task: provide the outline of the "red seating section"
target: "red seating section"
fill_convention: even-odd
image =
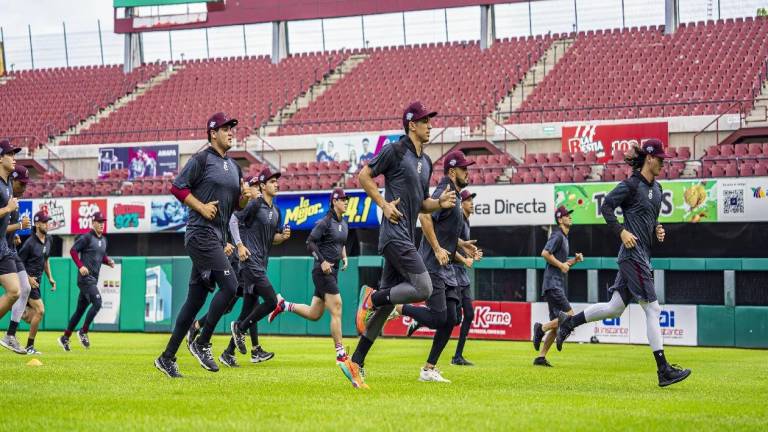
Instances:
[[[768,175],[768,142],[764,143],[753,143],[727,144],[708,147],[706,155],[702,159],[702,168],[701,177],[707,177],[764,176]]]
[[[43,69],[15,72],[7,74],[12,78],[0,87],[0,137],[34,137],[38,144],[46,142],[50,135],[58,135],[112,103],[119,98],[134,90],[138,83],[147,81],[162,70],[162,65],[152,64],[139,68],[127,76],[123,74],[121,65]],[[25,140],[18,138],[19,145]]]
[[[535,62],[552,43],[552,37],[501,40],[486,51],[481,51],[477,42],[405,46],[370,49],[366,51],[370,56],[315,101],[292,117],[277,134],[285,135],[399,129],[401,125],[400,119],[405,105],[412,100],[421,100],[428,108],[441,114],[433,124],[439,127],[466,125],[466,116],[471,114],[470,125],[479,125],[484,117],[491,113],[513,85],[518,82],[529,68],[529,62]]]
[[[347,55],[334,52],[315,54],[293,55],[274,66],[268,57],[257,57],[185,61],[178,64],[183,68],[170,78],[93,126],[87,131],[69,141],[70,144],[161,141],[174,140],[206,139],[205,122],[214,111],[224,111],[241,122],[236,137],[243,138],[252,132],[249,128],[258,127],[278,110],[289,103],[305,91],[331,69],[335,69]]]
[[[742,19],[682,25],[673,36],[664,36],[663,28],[649,27],[579,33],[573,46],[518,110],[523,112],[512,116],[509,122],[524,123],[645,117],[682,116],[723,113],[730,104],[717,102],[724,100],[752,100],[755,91],[762,85],[764,67],[768,54],[768,19]],[[703,102],[698,104],[658,106],[638,108],[618,107],[639,104],[669,104]],[[555,110],[564,108],[568,110],[549,112],[525,112],[532,110]],[[742,108],[748,113],[751,108],[751,103]]]
[[[343,175],[348,172],[350,166],[348,161],[338,162],[314,162],[309,162],[289,163],[282,171],[282,175],[280,186],[282,190],[328,190],[336,186],[343,184]]]

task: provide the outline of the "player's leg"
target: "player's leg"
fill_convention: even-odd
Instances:
[[[472,363],[463,358],[463,351],[469,331],[474,320],[474,308],[469,285],[462,287],[462,295],[461,312],[463,317],[461,321],[460,333],[455,353],[451,364],[460,365],[472,365]]]
[[[374,308],[382,306],[413,303],[425,300],[429,297],[432,291],[432,284],[422,259],[413,245],[404,245],[397,243],[389,243],[384,249],[383,254],[388,262],[402,277],[400,283],[384,286],[371,295],[371,303]]]
[[[403,304],[401,311],[402,315],[410,317],[415,321],[409,328],[409,335],[415,331],[416,327],[425,326],[433,329],[437,329],[444,326],[448,317],[446,298],[446,286],[442,279],[436,275],[430,273],[431,281],[433,288],[432,292],[426,302],[426,306],[416,306],[409,304]]]
[[[71,317],[68,323],[63,335],[58,338],[58,344],[66,351],[71,351],[69,340],[74,330],[79,323],[86,311],[89,305],[88,298],[85,293],[83,287],[79,287],[80,291],[77,302],[76,308]]]
[[[2,319],[20,297],[20,284],[18,276],[15,269],[15,264],[12,259],[6,258],[0,265],[0,284],[5,289],[5,293],[0,299],[0,319]]]
[[[45,313],[44,305],[42,299],[38,298],[30,298],[29,303],[31,311],[30,327],[28,335],[28,339],[26,345],[26,350],[28,354],[39,354],[39,352],[35,349],[34,344],[37,332],[38,332],[39,326]]]
[[[444,382],[450,383],[450,381],[442,377],[441,373],[436,367],[440,357],[449,340],[454,327],[458,320],[457,314],[460,308],[458,299],[448,297],[446,307],[446,319],[442,326],[438,327],[434,336],[431,349],[426,363],[420,374],[419,381]]]
[[[324,301],[325,293],[338,293],[338,289],[336,285],[336,275],[323,273],[321,269],[317,268],[312,270],[312,278],[315,289],[311,303],[311,305],[290,302],[284,299],[281,295],[277,295],[278,301],[275,310],[270,313],[267,321],[271,322],[281,313],[285,311],[292,312],[306,319],[313,321],[317,321],[322,317],[325,307]]]
[[[550,348],[556,337],[556,330],[558,325],[557,320],[561,312],[565,312],[568,316],[572,316],[574,313],[570,304],[563,291],[559,289],[551,289],[546,291],[546,297],[548,305],[550,321],[544,325],[541,329],[535,327],[534,331],[538,333],[536,336],[540,337],[543,330],[545,333],[543,339],[540,339],[542,343],[539,349],[539,355],[534,361],[534,365],[551,366],[546,360],[546,356]],[[555,321],[553,328],[552,321]]]
[[[252,324],[259,321],[271,313],[277,307],[277,296],[271,283],[264,273],[250,275],[253,279],[252,287],[254,294],[260,297],[264,301],[252,309],[245,319],[239,322],[235,327],[239,333],[245,333]]]
[[[0,341],[0,345],[20,354],[26,354],[26,352],[20,345],[15,335],[22,316],[26,308],[29,295],[31,290],[31,286],[26,271],[18,272],[19,282],[19,297],[12,307],[10,323],[6,335]]]
[[[86,297],[90,303],[90,307],[87,312],[80,331],[79,330],[78,335],[82,345],[87,349],[90,347],[90,341],[88,335],[89,329],[95,317],[102,307],[102,298],[96,285],[90,285],[86,287]]]

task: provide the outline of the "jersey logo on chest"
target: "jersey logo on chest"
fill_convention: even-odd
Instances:
[[[419,161],[417,164],[417,171],[420,175],[422,172],[423,166],[422,161]]]
[[[653,199],[653,191],[651,188],[648,193],[648,199],[651,200]]]

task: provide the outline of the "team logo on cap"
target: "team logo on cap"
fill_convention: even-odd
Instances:
[[[216,122],[215,121],[211,121],[209,124],[209,128],[214,128],[216,124]]]
[[[265,177],[263,174],[259,176],[259,181],[263,181],[262,182],[264,181],[264,177]]]
[[[455,166],[457,162],[456,159],[452,159],[449,161],[449,165],[454,166]]]
[[[647,148],[646,146],[646,151],[647,153],[651,153],[653,151],[653,147],[652,146],[648,146]]]
[[[338,197],[338,194],[334,194],[333,197],[335,199],[339,198]]]
[[[406,115],[406,119],[409,121],[413,119],[414,115],[412,112],[408,112]]]

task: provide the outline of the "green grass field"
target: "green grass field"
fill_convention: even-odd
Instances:
[[[0,430],[191,430],[363,430],[561,430],[764,430],[768,421],[768,352],[756,350],[668,347],[666,357],[694,370],[692,376],[682,383],[663,389],[657,387],[654,365],[647,346],[593,345],[566,344],[563,352],[549,355],[555,367],[548,369],[531,367],[534,351],[529,343],[469,341],[464,355],[478,365],[474,367],[454,367],[447,362],[456,342],[449,343],[441,369],[452,384],[420,383],[417,375],[429,348],[429,340],[381,339],[370,353],[367,365],[369,391],[352,389],[334,363],[332,342],[327,338],[261,337],[265,348],[277,352],[274,360],[254,366],[240,355],[241,367],[213,373],[203,370],[183,346],[178,362],[185,378],[172,381],[151,365],[168,338],[165,334],[91,333],[92,349],[86,352],[73,337],[73,351],[65,354],[54,341],[58,334],[44,333],[37,337],[43,367],[26,366],[31,357],[0,351],[0,379],[5,417]],[[217,355],[225,345],[225,337],[216,336],[213,344]],[[19,333],[20,342],[27,334]]]

